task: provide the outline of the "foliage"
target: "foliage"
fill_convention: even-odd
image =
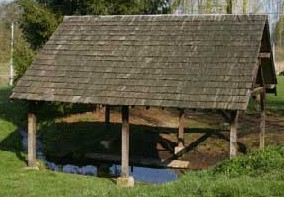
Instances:
[[[21,77],[25,73],[26,69],[30,66],[35,56],[35,52],[31,49],[29,44],[26,42],[22,36],[19,36],[15,44],[14,55],[13,53],[14,59],[14,64],[16,75],[16,80]]]
[[[257,150],[248,155],[242,155],[235,158],[231,160],[228,160],[220,164],[220,165],[213,169],[214,174],[223,174],[230,177],[234,177],[242,175],[247,175],[260,176],[258,175],[268,172],[266,171],[271,171],[279,169],[284,168],[284,145],[276,147],[269,147],[263,150]]]
[[[61,15],[72,15],[76,14],[81,15],[85,15],[89,14],[94,15],[112,15],[133,14],[147,14],[168,13],[169,9],[168,0],[109,0],[91,0],[79,1],[65,0],[61,1],[55,0],[38,0],[38,2],[47,6],[57,13]]]
[[[34,50],[36,50],[43,46],[45,42],[46,42],[57,27],[59,23],[61,18],[57,16],[52,12],[48,9],[40,4],[35,2],[31,0],[19,0],[18,3],[21,7],[22,9],[22,13],[19,20],[20,20],[20,25],[23,31],[24,36]]]

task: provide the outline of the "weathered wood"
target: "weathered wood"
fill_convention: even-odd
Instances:
[[[260,147],[261,149],[264,148],[265,144],[265,91],[262,91],[260,94]]]
[[[251,92],[252,95],[259,94],[262,90],[263,92],[264,87],[256,87],[258,88],[254,88]]]
[[[223,109],[230,110],[245,110],[249,99],[248,91],[252,86],[252,71],[259,53],[259,47],[261,40],[269,40],[269,35],[263,34],[264,25],[267,20],[267,16],[236,16],[232,15],[204,16],[144,16],[104,16],[97,18],[93,16],[83,17],[78,16],[66,17],[63,22],[38,55],[36,60],[19,81],[10,98],[38,100],[109,105],[128,105],[182,108]],[[272,62],[268,61],[267,65],[272,72],[266,72],[266,79],[270,78],[274,71]],[[268,47],[266,51],[271,51]]]
[[[184,148],[184,109],[179,109],[179,121],[178,136],[177,135],[178,141],[178,145],[175,147],[174,152],[176,154],[177,154],[183,150]]]
[[[28,165],[29,167],[33,167],[36,166],[36,117],[34,113],[29,113],[28,116]]]
[[[231,158],[237,155],[237,149],[238,151],[237,142],[237,134],[238,118],[238,113],[240,112],[236,111],[232,111],[231,114],[230,132],[230,158]]]
[[[178,147],[184,147],[184,109],[179,109],[179,124],[178,139]]]
[[[263,89],[260,93],[260,148],[264,148],[265,144],[265,90],[264,85],[265,87],[264,80],[264,75],[262,66],[260,66],[260,70],[261,80],[261,85],[263,88]]]
[[[121,145],[122,150],[121,155],[122,153],[121,166],[121,177],[129,177],[129,107],[127,106],[122,106],[122,111],[121,109],[122,115],[122,137]]]
[[[188,161],[176,160],[164,161],[157,159],[152,159],[141,157],[135,157],[131,158],[131,164],[136,165],[162,167],[172,168],[181,169],[187,169],[189,166],[190,162]],[[85,154],[85,157],[96,160],[96,161],[115,162],[119,162],[121,161],[121,157],[116,155],[112,155],[95,153],[89,153]]]
[[[105,107],[105,122],[106,126],[109,126],[110,124],[110,107],[111,106],[107,105]]]
[[[97,104],[96,107],[96,113],[101,114],[105,113],[105,107],[104,109],[103,105]]]
[[[259,53],[259,58],[270,58],[271,57],[271,53]]]

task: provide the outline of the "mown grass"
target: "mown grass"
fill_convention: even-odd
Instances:
[[[37,171],[30,171],[22,169],[26,166],[25,159],[21,149],[19,136],[17,130],[25,126],[25,116],[26,108],[25,103],[15,101],[9,103],[8,96],[11,90],[8,88],[1,88],[0,91],[0,190],[0,196],[37,196],[74,196],[78,197],[83,196],[284,196],[284,145],[276,147],[269,147],[264,150],[255,151],[247,155],[239,156],[232,160],[225,161],[216,167],[208,170],[189,172],[176,181],[159,186],[137,183],[134,188],[128,189],[117,187],[113,179],[108,179],[67,174],[45,170]],[[268,96],[267,100],[270,106],[278,106],[278,103],[284,101],[284,97],[281,92],[280,98]],[[282,87],[284,83],[283,77],[279,81],[281,87],[278,88],[282,92]]]

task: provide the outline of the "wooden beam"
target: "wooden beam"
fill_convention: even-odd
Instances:
[[[122,153],[121,166],[121,177],[127,178],[128,176],[129,178],[129,107],[127,106],[122,106],[122,111],[121,109],[122,115],[122,140],[121,144],[122,150],[121,155]]]
[[[36,158],[36,117],[34,113],[29,113],[28,116],[28,166],[31,167],[35,167],[37,165]]]
[[[271,57],[271,53],[267,52],[261,52],[263,53],[259,53],[259,58],[270,58]]]
[[[232,111],[231,114],[230,131],[230,158],[231,158],[237,155],[237,149],[238,151],[237,142],[237,134],[238,118],[238,113],[240,112],[236,111]]]
[[[137,156],[132,158],[130,163],[134,164],[135,165],[149,166],[151,167],[155,166],[156,167],[162,167],[182,169],[186,169],[189,167],[190,163],[189,161],[175,160],[166,160],[164,161],[160,159],[154,159],[142,157],[137,157]],[[96,161],[113,162],[119,162],[121,161],[121,157],[116,155],[103,154],[97,153],[86,153],[84,157],[92,159]]]
[[[258,94],[262,93],[260,92],[263,91],[264,87],[256,87],[258,88],[254,88],[251,92],[252,95]]]

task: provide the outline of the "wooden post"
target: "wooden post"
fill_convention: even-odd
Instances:
[[[237,142],[237,134],[238,118],[238,111],[232,111],[231,114],[230,131],[230,158],[231,158],[237,155],[237,149],[238,151]]]
[[[263,149],[265,145],[265,110],[264,106],[265,100],[265,88],[264,90],[260,92],[260,148]]]
[[[36,117],[34,113],[29,113],[28,116],[28,166],[31,167],[35,167],[37,165],[36,162]]]
[[[107,105],[105,107],[105,123],[108,128],[110,124],[110,107],[111,106]]]
[[[260,68],[261,81],[261,85],[263,88],[260,92],[260,147],[261,149],[264,148],[265,142],[265,105],[264,107],[265,99],[265,84],[264,80],[263,69],[261,65],[260,64],[259,70]]]
[[[178,145],[179,146],[175,147],[175,154],[176,154],[182,150],[183,148],[184,150],[184,109],[179,109],[179,123],[178,138]]]
[[[129,177],[129,110],[128,106],[122,106],[122,151],[121,176],[126,178]]]
[[[179,112],[179,126],[178,141],[178,146],[180,147],[184,147],[184,109],[180,109]]]
[[[129,107],[127,106],[122,106],[122,142],[121,149],[122,147],[121,158],[121,177],[118,177],[117,180],[117,185],[119,185],[123,187],[133,187],[134,185],[134,181],[133,177],[130,177],[129,174]]]

